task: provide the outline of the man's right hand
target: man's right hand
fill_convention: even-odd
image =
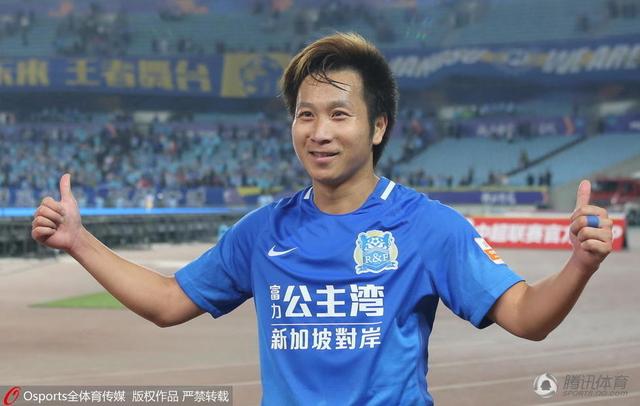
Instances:
[[[49,196],[45,198],[35,212],[32,224],[32,238],[45,246],[66,251],[70,251],[73,247],[79,236],[83,228],[77,202],[72,193],[71,188],[70,174],[65,174],[61,177],[60,184],[61,201],[57,201]]]
[[[50,197],[46,197],[36,211],[32,227],[32,236],[35,240],[48,247],[64,250],[82,265],[100,284],[129,309],[160,326],[165,327],[183,323],[203,313],[201,309],[186,295],[173,276],[165,276],[121,257],[112,251],[87,231],[83,227],[77,203],[71,191],[70,174],[64,174],[60,181],[61,200],[57,201]]]

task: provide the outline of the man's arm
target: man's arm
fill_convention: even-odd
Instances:
[[[178,284],[174,277],[168,277],[122,258],[108,248],[86,230],[82,225],[77,203],[71,191],[70,175],[66,174],[60,180],[61,201],[56,201],[50,197],[45,198],[36,211],[32,225],[32,238],[48,247],[64,250],[80,263],[102,286],[127,307],[136,313],[162,327],[183,323],[203,313],[201,309],[191,301]]]
[[[505,329],[515,335],[533,340],[542,340],[560,324],[573,307],[590,278],[597,270],[600,264],[612,250],[612,223],[605,209],[589,205],[591,187],[589,181],[582,181],[578,189],[575,209],[571,217],[570,237],[574,252],[561,271],[531,285],[521,282],[513,286],[500,297],[489,312],[487,316]],[[599,216],[599,228],[589,227],[587,216]]]

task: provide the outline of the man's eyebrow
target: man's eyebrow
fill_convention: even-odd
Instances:
[[[341,107],[353,109],[353,104],[346,100],[336,100],[328,103],[327,106],[328,109],[340,108]],[[313,103],[302,101],[298,103],[297,102],[296,109],[303,108],[313,108],[317,106]]]

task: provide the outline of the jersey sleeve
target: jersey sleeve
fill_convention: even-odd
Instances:
[[[227,231],[215,246],[206,251],[202,255],[179,270],[175,275],[177,282],[190,299],[199,307],[216,318],[230,312],[252,296],[251,265],[251,257],[255,240],[260,231],[267,208],[263,208],[248,214]]]
[[[524,279],[509,268],[467,220],[460,214],[447,206],[441,205],[443,212],[439,217],[438,227],[442,229],[443,236],[437,257],[436,264],[431,270],[431,278],[440,297],[444,304],[460,317],[470,322],[478,328],[485,328],[494,322],[485,316],[498,298],[512,286]]]

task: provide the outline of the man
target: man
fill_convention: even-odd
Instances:
[[[481,329],[495,322],[517,336],[540,341],[561,322],[573,306],[591,275],[611,250],[611,223],[605,210],[589,205],[590,183],[581,182],[571,226],[572,255],[561,271],[529,286],[496,255],[484,253],[491,249],[461,214],[414,191],[375,174],[374,170],[395,120],[397,90],[389,68],[380,52],[356,34],[337,34],[315,41],[294,57],[283,76],[283,94],[292,118],[292,140],[297,155],[310,177],[313,185],[292,196],[250,213],[232,227],[212,249],[168,278],[118,257],[83,228],[67,174],[60,179],[61,202],[46,198],[37,210],[33,224],[33,238],[48,246],[65,250],[81,263],[103,286],[129,308],[160,326],[174,326],[207,312],[218,318],[253,296],[258,320],[263,398],[265,405],[322,404],[432,404],[427,388],[427,346],[439,298],[455,313]]]

